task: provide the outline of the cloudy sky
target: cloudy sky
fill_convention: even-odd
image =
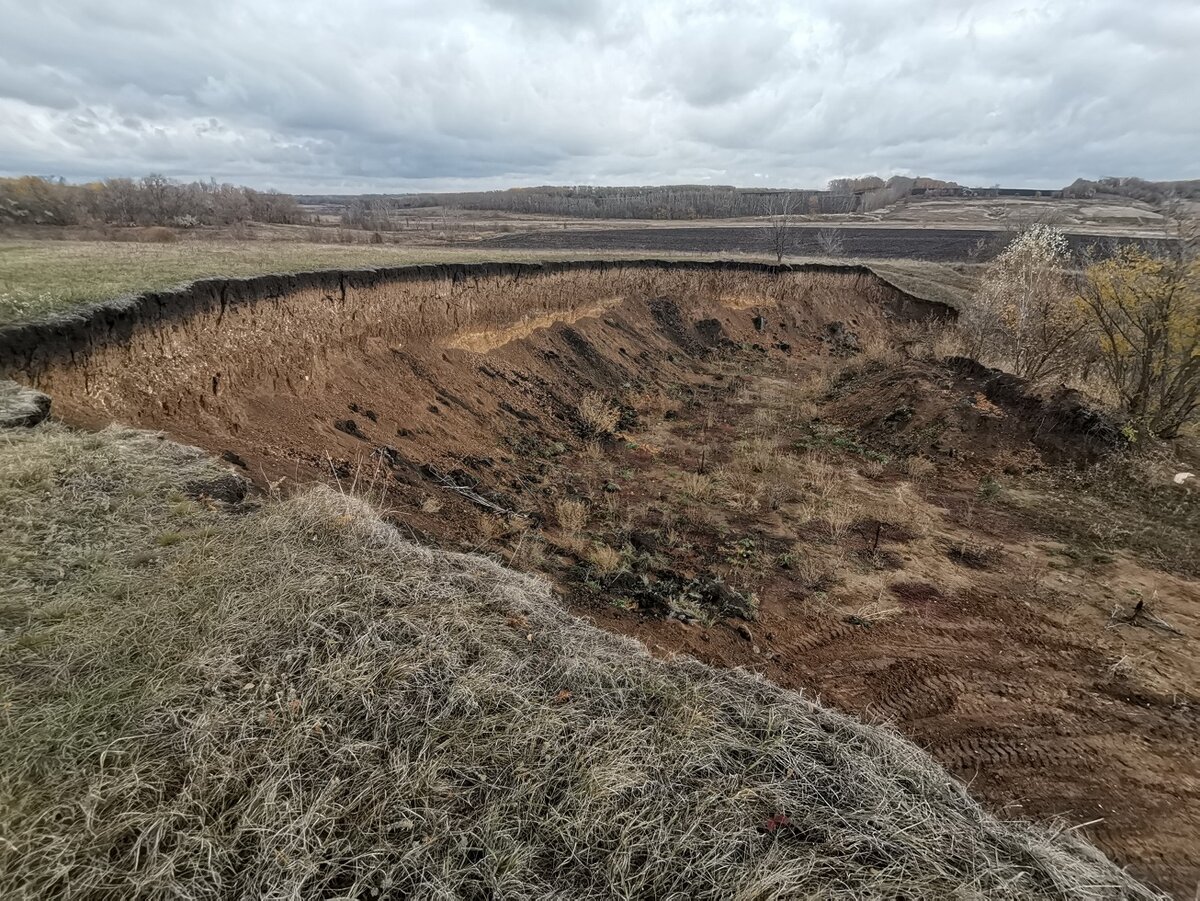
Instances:
[[[202,176],[293,191],[434,190],[554,183],[639,184],[689,182],[814,187],[839,174],[929,174],[973,184],[1060,186],[1080,176],[1200,177],[1200,0],[607,0],[0,0],[0,172],[87,178],[160,172],[183,178]]]

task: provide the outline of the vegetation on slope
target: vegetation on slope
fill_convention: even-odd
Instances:
[[[640,647],[566,615],[543,584],[479,558],[429,551],[402,540],[361,501],[322,488],[256,505],[239,501],[229,477],[194,450],[125,429],[89,434],[45,424],[0,434],[0,531],[4,536],[0,597],[0,890],[3,897],[657,897],[1147,897],[1151,895],[1070,834],[995,821],[921,751],[892,733],[828,711],[742,671],[715,671],[685,658],[656,662]]]
[[[1024,230],[984,271],[977,296],[963,310],[962,331],[970,357],[989,361],[1034,382],[1048,384],[1069,378],[1105,397],[1127,417],[1129,437],[1174,439],[1200,415],[1200,221],[1183,215],[1169,221],[1172,240],[1154,249],[1127,246],[1079,271],[1072,272],[1066,236],[1052,226],[1036,225]]]

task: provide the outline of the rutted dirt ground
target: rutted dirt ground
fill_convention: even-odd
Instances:
[[[1139,876],[1186,897],[1200,881],[1200,590],[1184,549],[1157,561],[1102,531],[1091,543],[1034,523],[1029,509],[1049,504],[1046,478],[1096,451],[1008,397],[989,398],[986,373],[934,361],[920,327],[901,327],[883,300],[850,280],[820,279],[785,301],[729,281],[667,295],[630,286],[566,310],[468,327],[414,341],[364,340],[329,349],[302,376],[255,380],[242,373],[204,374],[204,348],[175,337],[165,360],[188,367],[208,390],[200,405],[157,402],[110,378],[94,407],[95,385],[59,380],[61,407],[76,421],[99,422],[109,415],[169,432],[221,454],[265,485],[326,479],[379,493],[397,527],[422,540],[479,551],[553,578],[576,611],[613,630],[637,636],[658,653],[686,652],[716,664],[744,666],[867,718],[891,719],[999,812],[1033,818],[1064,817]],[[1178,520],[1183,542],[1197,521],[1196,501],[1167,489],[1147,501]],[[612,434],[587,423],[589,409],[614,416]],[[1145,613],[1124,625],[1141,599]]]

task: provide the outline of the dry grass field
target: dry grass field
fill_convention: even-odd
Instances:
[[[322,269],[343,269],[423,263],[558,259],[579,257],[577,253],[428,248],[388,245],[308,243],[301,241],[262,241],[202,240],[165,243],[121,241],[35,241],[0,241],[0,325],[41,318],[121,296],[167,289],[202,277],[237,277]]]

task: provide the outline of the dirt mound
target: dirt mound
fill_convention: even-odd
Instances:
[[[1098,457],[1122,448],[1126,443],[1119,420],[1091,404],[1080,392],[1063,387],[1052,391],[1040,390],[1026,380],[999,370],[986,367],[969,358],[952,357],[943,361],[962,378],[981,385],[982,393],[992,402],[1002,406],[1014,417],[1031,427],[1030,440],[1046,453],[1074,460]]]
[[[1047,462],[1091,462],[1126,445],[1118,422],[1090,406],[1080,393],[1065,388],[1054,392],[1039,391],[1024,380],[959,356],[940,361],[872,362],[845,370],[830,390],[832,415],[864,436],[899,453],[958,459],[1026,455],[1034,448]]]

